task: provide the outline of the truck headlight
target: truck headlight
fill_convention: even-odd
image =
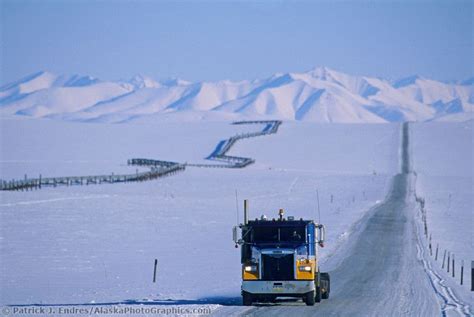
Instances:
[[[310,272],[311,272],[312,269],[311,266],[305,265],[303,266],[299,266],[299,271]]]
[[[244,268],[245,271],[248,272],[256,272],[257,270],[257,266],[255,265],[246,265]]]

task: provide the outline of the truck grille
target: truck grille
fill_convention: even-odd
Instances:
[[[262,280],[282,281],[285,280],[294,280],[294,255],[292,254],[279,255],[275,256],[267,254],[262,254],[262,268],[263,272],[262,276]]]

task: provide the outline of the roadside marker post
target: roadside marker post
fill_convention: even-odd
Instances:
[[[454,279],[455,275],[455,256],[456,255],[452,254],[452,276]]]
[[[474,291],[474,261],[471,261],[471,291]]]
[[[156,281],[156,277],[157,263],[157,259],[155,259],[154,264],[154,268],[153,283],[157,282]]]
[[[449,274],[450,270],[450,260],[451,260],[450,256],[450,252],[448,251],[447,266],[447,271]]]

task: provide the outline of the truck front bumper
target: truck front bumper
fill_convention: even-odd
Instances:
[[[297,280],[287,281],[263,281],[256,280],[252,281],[242,281],[242,291],[254,294],[304,294],[315,290],[315,285],[314,281],[301,281]]]

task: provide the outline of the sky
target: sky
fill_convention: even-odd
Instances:
[[[139,73],[157,79],[176,77],[193,81],[237,80],[263,78],[278,72],[302,72],[318,66],[324,66],[355,75],[374,76],[395,79],[417,74],[429,78],[448,81],[465,79],[474,76],[473,53],[473,1],[450,0],[446,1],[244,1],[185,1],[61,0],[0,0],[0,84],[5,84],[42,70],[60,74],[87,74],[107,80],[127,79]]]

